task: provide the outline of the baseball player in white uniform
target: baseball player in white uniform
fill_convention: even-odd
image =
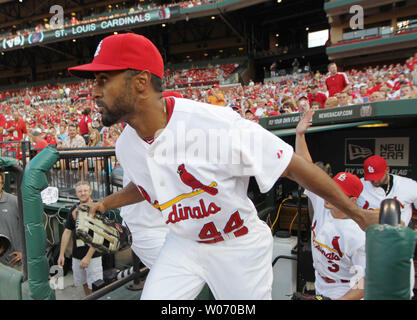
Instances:
[[[170,230],[160,253],[147,278],[141,299],[194,299],[206,282],[216,299],[271,299],[272,277],[272,235],[267,225],[259,219],[254,205],[246,195],[250,176],[255,176],[261,192],[267,192],[280,176],[289,177],[343,209],[364,229],[378,221],[365,214],[364,210],[353,204],[324,172],[293,153],[293,148],[274,135],[257,124],[242,118],[233,110],[214,106],[185,99],[162,96],[163,60],[157,48],[145,37],[129,33],[105,37],[99,45],[92,63],[68,69],[73,75],[97,79],[93,94],[106,127],[124,120],[128,124],[117,142],[116,154],[130,182],[126,187],[96,203],[89,213],[101,212],[145,200],[160,212]],[[217,144],[210,140],[215,135]]]
[[[365,232],[360,229],[358,225],[345,214],[331,204],[309,190],[304,191],[312,203],[314,214],[312,221],[311,236],[313,263],[315,271],[315,290],[317,294],[333,299],[348,300],[355,300],[363,298],[364,292],[364,279],[366,263],[365,244]],[[340,172],[333,179],[353,203],[363,191],[363,185],[358,177],[350,173]],[[315,111],[309,109],[303,116],[296,128],[296,153],[302,156],[308,161],[312,161],[305,138],[305,133],[311,125],[310,121]]]
[[[134,204],[121,207],[120,215],[132,234],[132,243],[131,248],[144,265],[150,269],[155,262],[158,256],[164,242],[169,229],[164,220],[160,212],[145,201]],[[172,91],[164,91],[163,96],[166,97],[183,97],[180,93]],[[127,186],[130,182],[124,174],[123,179],[123,187]],[[138,219],[138,215],[140,215],[140,219]]]
[[[367,158],[364,162],[364,176],[361,180],[364,186],[364,190],[361,196],[358,200],[358,204],[366,209],[380,209],[380,204],[384,199],[391,198],[398,200],[401,208],[401,221],[407,226],[411,220],[412,214],[412,203],[417,209],[417,182],[409,178],[403,177],[389,173],[390,169],[383,157],[376,155]]]
[[[358,205],[366,209],[380,209],[381,202],[386,199],[395,199],[399,201],[401,210],[401,223],[408,227],[412,216],[412,204],[417,208],[417,182],[409,178],[403,177],[389,173],[390,169],[383,157],[376,155],[366,158],[363,164],[364,170],[364,176],[361,180],[364,186],[364,190],[358,200]],[[411,294],[413,292],[415,281],[415,270],[413,261],[411,261]]]

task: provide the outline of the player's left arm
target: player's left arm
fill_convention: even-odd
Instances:
[[[306,160],[310,162],[313,162],[311,155],[309,151],[305,136],[305,132],[306,133],[308,129],[312,124],[311,120],[314,114],[314,109],[310,109],[304,113],[303,114],[296,128],[295,148],[295,152]]]

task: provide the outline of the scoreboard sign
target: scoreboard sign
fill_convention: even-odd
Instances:
[[[66,28],[56,29],[40,32],[35,32],[25,35],[17,35],[0,40],[1,50],[6,51],[22,48],[32,45],[45,44],[63,40],[72,39],[78,37],[94,34],[104,33],[115,30],[119,30],[124,27],[130,27],[146,23],[154,23],[170,19],[180,14],[178,8],[175,7],[171,8],[163,8],[146,12],[146,13],[127,14],[126,16],[109,19],[99,20],[95,22],[75,25]]]

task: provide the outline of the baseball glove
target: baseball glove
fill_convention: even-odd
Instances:
[[[325,296],[319,295],[310,295],[302,294],[297,292],[295,293],[294,293],[291,300],[331,300],[330,298]]]
[[[116,253],[118,251],[130,247],[132,243],[132,236],[128,228],[119,224],[116,222],[107,218],[104,214],[97,212],[94,217],[88,215],[90,208],[86,205],[81,205],[77,207],[76,228],[76,235],[88,245],[103,253],[110,254]]]

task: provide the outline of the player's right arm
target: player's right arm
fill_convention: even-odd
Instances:
[[[99,201],[90,207],[90,215],[94,216],[97,211],[104,213],[108,210],[119,208],[128,205],[143,201],[144,199],[143,195],[140,192],[136,185],[131,181],[127,186],[117,192],[110,195]]]
[[[378,223],[379,214],[370,214],[365,210],[360,208],[348,198],[338,186],[336,182],[331,179],[325,172],[312,163],[307,161],[296,153],[294,153],[288,166],[282,176],[290,179],[296,182],[306,189],[331,203],[351,218],[364,230],[371,225]]]

